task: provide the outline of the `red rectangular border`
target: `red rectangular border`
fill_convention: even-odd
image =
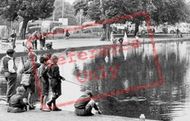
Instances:
[[[154,82],[149,83],[141,85],[136,86],[132,86],[126,89],[122,89],[112,92],[113,91],[105,93],[101,94],[100,94],[93,96],[93,99],[97,100],[105,98],[108,96],[112,96],[119,95],[126,93],[127,93],[130,91],[136,91],[144,89],[149,89],[159,87],[164,84],[165,80],[164,80],[162,72],[160,62],[159,64],[159,59],[155,45],[153,32],[151,30],[151,18],[149,13],[145,12],[138,12],[133,14],[124,16],[116,17],[110,19],[104,20],[101,21],[102,24],[109,24],[120,21],[125,19],[129,19],[130,20],[139,17],[145,17],[145,19],[147,27],[148,35],[150,39],[150,42],[152,46],[154,61],[157,70],[157,74],[159,79],[154,81]],[[35,81],[37,88],[38,92],[38,96],[42,95],[41,94],[41,88],[39,78],[36,72],[37,72],[37,68],[34,68],[33,72],[35,73]],[[99,24],[88,24],[84,25],[76,27],[68,28],[69,31],[75,31],[88,27],[90,27],[98,25]],[[69,101],[63,102],[58,104],[58,106],[64,106],[72,104],[75,104],[73,103],[77,100],[71,100]],[[34,37],[30,37],[27,42],[31,43],[34,39]],[[54,33],[50,32],[51,33],[46,33],[47,36],[50,36],[56,34],[58,33]],[[33,50],[30,50],[30,52],[33,52]],[[33,64],[36,62],[32,62]],[[83,101],[85,100],[80,100]],[[61,33],[60,31],[59,33]]]

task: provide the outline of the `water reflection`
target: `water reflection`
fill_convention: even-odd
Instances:
[[[158,80],[157,70],[155,64],[153,55],[151,51],[151,45],[146,45],[137,49],[132,49],[125,51],[125,48],[120,46],[121,47],[104,48],[104,51],[100,52],[95,59],[90,62],[83,64],[83,69],[75,69],[75,73],[77,78],[86,79],[83,83],[87,85],[92,89],[95,94],[100,94],[111,91],[113,95],[110,96],[105,99],[99,100],[104,113],[104,114],[125,116],[132,117],[138,117],[141,113],[145,114],[147,118],[154,119],[170,120],[174,119],[172,113],[179,110],[183,110],[185,103],[186,105],[185,99],[187,98],[187,94],[185,78],[187,71],[189,56],[186,56],[186,43],[177,43],[167,44],[157,44],[159,60],[162,68],[162,72],[166,81],[165,81],[164,85],[151,89],[144,89],[136,91],[130,91],[127,93],[120,95],[114,94],[114,90],[116,92],[121,89],[126,89],[132,86],[136,86],[153,82]]]
[[[164,85],[160,86],[156,88],[147,89],[145,88],[141,90],[136,91],[132,91],[133,89],[128,87],[146,84],[154,82],[158,79],[157,71],[153,56],[152,48],[152,44],[144,45],[138,48],[133,48],[128,49],[125,47],[113,46],[112,48],[108,47],[103,48],[96,53],[96,58],[92,60],[78,60],[74,63],[68,63],[59,65],[61,69],[60,72],[66,79],[79,84],[81,83],[87,86],[92,89],[95,94],[101,94],[105,92],[112,92],[112,96],[99,100],[101,108],[104,114],[113,115],[125,116],[132,117],[138,117],[141,113],[145,114],[146,118],[155,119],[161,119],[167,121],[181,121],[189,115],[190,103],[190,99],[189,95],[190,89],[190,67],[189,63],[190,53],[190,43],[173,43],[169,44],[165,43],[160,44],[156,44],[160,64],[162,68],[162,72],[164,76],[165,81]],[[80,87],[66,81],[62,83],[62,89],[63,95],[59,98],[58,102],[63,103],[71,100],[76,99],[81,95]],[[6,89],[6,85],[1,83],[3,81],[0,81],[0,95],[5,95]],[[118,95],[116,90],[125,89],[129,89],[131,90],[127,93]],[[64,110],[74,110],[73,105],[69,105],[64,108],[63,106]],[[57,53],[58,56],[61,53]],[[19,61],[19,58],[16,59]]]

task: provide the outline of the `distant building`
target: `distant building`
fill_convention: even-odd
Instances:
[[[59,18],[59,22],[63,23],[61,24],[67,26],[68,26],[68,18]]]
[[[52,31],[53,28],[57,26],[62,26],[63,24],[63,23],[58,21],[44,20],[38,20],[36,21],[29,21],[27,27],[26,31],[27,35],[29,32],[30,34],[34,32],[35,31],[45,32],[49,32]],[[19,26],[19,34],[21,32],[22,22],[21,22]]]

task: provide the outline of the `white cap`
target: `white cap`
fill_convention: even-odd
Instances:
[[[140,38],[137,36],[134,37],[138,40]]]
[[[145,115],[143,114],[141,114],[139,118],[142,119],[146,120],[145,119]]]

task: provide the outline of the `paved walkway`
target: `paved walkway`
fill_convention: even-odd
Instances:
[[[51,40],[47,40],[47,42],[52,42],[53,44],[53,48],[55,49],[59,49],[75,47],[86,47],[91,46],[108,45],[113,43],[109,41],[100,41],[100,39],[98,38],[83,38],[75,39],[71,38],[73,39],[63,39]],[[190,36],[186,36],[188,37],[178,38],[154,38],[152,39],[156,42],[165,42],[182,41],[180,40],[186,41],[190,41]],[[0,53],[5,53],[8,48],[11,48],[11,43],[0,42]],[[25,49],[23,45],[23,40],[17,40],[16,45],[16,49],[15,47],[16,52],[24,52]],[[140,38],[138,39],[142,42],[149,43],[150,41],[150,39],[148,38],[142,39],[144,38]],[[128,38],[128,41],[134,40],[136,38]],[[40,48],[39,41],[38,42],[38,49]]]
[[[86,38],[84,39],[63,39],[51,40],[47,40],[47,42],[52,42],[53,44],[53,48],[56,49],[66,48],[75,47],[91,46],[98,45],[102,45],[111,44],[111,42],[109,41],[101,41],[97,38]],[[23,46],[23,40],[17,40],[16,45],[16,49],[15,47],[16,52],[22,52],[26,49]],[[12,44],[8,43],[1,42],[0,51],[0,53],[5,53],[8,47],[9,48],[11,47],[10,45]],[[38,42],[38,49],[40,48],[39,41]]]
[[[115,116],[102,115],[96,114],[94,116],[84,117],[80,117],[75,115],[74,112],[67,111],[53,112],[43,112],[38,109],[33,111],[30,111],[22,113],[15,113],[17,114],[11,113],[7,113],[6,110],[6,106],[2,105],[0,105],[0,121],[139,121],[139,119],[137,118],[131,118]],[[148,121],[154,121],[152,120],[145,120]]]

